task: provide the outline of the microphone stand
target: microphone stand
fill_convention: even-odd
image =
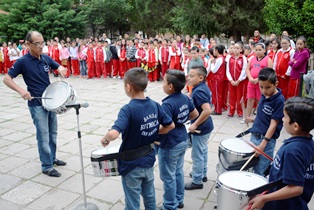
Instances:
[[[73,107],[76,111],[77,119],[77,132],[79,143],[80,158],[81,168],[82,179],[83,195],[84,203],[78,205],[75,209],[76,210],[99,210],[98,206],[92,203],[88,202],[86,202],[86,197],[85,180],[84,172],[83,159],[82,147],[81,138],[81,133],[79,125],[79,109],[82,107],[78,104],[77,106],[73,106]]]

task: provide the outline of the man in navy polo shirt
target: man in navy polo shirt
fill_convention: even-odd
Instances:
[[[56,113],[45,110],[41,103],[40,99],[32,99],[32,97],[41,97],[46,88],[50,84],[49,75],[49,71],[52,69],[57,69],[61,76],[65,76],[67,69],[58,64],[46,55],[42,54],[42,52],[44,45],[44,40],[42,34],[36,31],[29,31],[26,36],[26,43],[29,51],[26,55],[19,59],[15,63],[3,80],[6,85],[13,90],[19,93],[24,100],[28,100],[28,105],[36,130],[36,138],[37,136],[39,154],[42,165],[42,172],[49,176],[56,177],[60,177],[61,175],[58,171],[53,168],[53,165],[66,165],[65,162],[56,159],[57,120]],[[18,85],[12,79],[16,77],[21,73],[27,86],[27,91]]]

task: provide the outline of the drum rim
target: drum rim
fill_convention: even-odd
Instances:
[[[65,97],[66,99],[61,103],[62,104],[56,107],[51,107],[47,106],[46,100],[51,100],[49,99],[42,99],[42,104],[45,109],[49,110],[53,110],[58,108],[66,102],[71,94],[72,91],[71,90],[73,89],[73,93],[76,98],[76,92],[72,87],[70,84],[64,81],[55,81],[57,82],[50,83],[46,88],[42,95],[42,97],[46,97],[45,96],[48,90],[48,88],[53,86],[57,84],[63,84],[67,86],[68,87],[67,90],[66,97]]]
[[[224,175],[222,174],[231,173],[239,173],[239,172],[243,174],[247,174],[254,175],[256,177],[258,177],[265,181],[266,181],[265,184],[269,183],[267,179],[264,177],[260,175],[253,173],[245,171],[228,171],[224,172],[218,175],[217,180],[216,182],[218,186],[227,190],[234,193],[238,194],[242,194],[246,196],[247,196],[247,192],[251,190],[245,191],[246,190],[237,189],[233,187],[229,186],[228,185],[223,183],[219,180],[220,176]]]
[[[251,155],[255,152],[252,150],[253,151],[249,153],[237,152],[233,151],[235,150],[231,150],[226,148],[221,145],[217,146],[222,149],[220,150],[224,150],[234,155],[241,156],[247,155],[248,157],[251,153]]]
[[[241,141],[242,141],[241,138],[233,138],[231,139],[225,139],[221,140],[219,144],[219,148],[224,149],[222,150],[230,151],[230,153],[235,154],[242,154],[240,155],[249,154],[253,154],[254,152],[252,148],[252,152],[248,153],[241,152],[237,152],[233,150],[227,148],[222,145],[222,142],[228,140],[236,140],[234,139]]]

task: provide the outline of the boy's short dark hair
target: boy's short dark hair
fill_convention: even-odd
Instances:
[[[125,73],[124,78],[125,84],[128,84],[133,87],[133,89],[137,92],[141,92],[145,90],[147,86],[148,81],[147,79],[147,75],[146,71],[142,68],[132,68]]]
[[[192,66],[191,69],[195,69],[197,72],[199,76],[203,76],[204,77],[203,81],[206,81],[207,71],[205,67],[203,66]]]
[[[166,71],[166,76],[168,84],[172,84],[175,90],[175,92],[181,92],[181,91],[184,87],[186,83],[186,79],[185,75],[183,71],[172,69],[170,69]]]
[[[290,124],[296,122],[300,126],[302,131],[304,132],[308,132],[309,133],[314,127],[314,99],[308,98],[294,97],[288,99],[285,104],[284,109],[289,117],[290,119],[289,125]]]
[[[275,84],[277,82],[277,78],[276,73],[272,68],[266,67],[262,69],[261,69],[258,75],[258,80],[261,81],[268,81],[273,84]]]
[[[224,46],[220,44],[219,43],[216,47],[215,45],[215,48],[218,52],[219,54],[223,54],[225,49],[225,46]]]
[[[198,53],[199,52],[199,48],[197,46],[193,46],[190,51],[196,51]]]

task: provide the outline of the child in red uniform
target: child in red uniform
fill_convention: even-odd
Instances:
[[[277,38],[273,38],[275,39],[271,40],[271,46],[272,46],[270,50],[269,50],[267,54],[269,58],[270,57],[272,60],[273,62],[275,58],[275,56],[276,54],[279,49],[281,48],[279,39]]]
[[[214,59],[210,59],[210,72],[213,74],[211,79],[212,87],[211,92],[212,90],[212,101],[215,107],[215,109],[212,115],[220,115],[222,114],[223,104],[223,83],[226,73],[226,68],[225,59],[223,55],[224,51],[224,46],[222,45],[217,45],[214,49],[213,53],[218,58]]]
[[[281,44],[282,48],[278,50],[274,59],[274,69],[276,72],[278,80],[278,85],[277,87],[281,89],[283,95],[287,100],[288,94],[288,84],[289,86],[291,68],[288,63],[293,58],[295,51],[290,45],[290,38],[286,36],[282,36],[281,40]]]
[[[95,47],[95,52],[94,57],[95,61],[96,75],[97,78],[100,78],[103,73],[104,77],[105,78],[107,77],[104,65],[105,58],[106,54],[105,55],[104,49],[102,43],[103,42],[98,42],[97,45],[96,49]]]
[[[126,43],[125,39],[122,39],[121,41],[121,45],[119,49],[118,49],[119,63],[120,71],[119,75],[122,79],[124,77],[124,73],[127,71],[127,67],[126,52]]]
[[[4,74],[4,56],[2,44],[1,43],[0,50],[0,74]]]
[[[171,69],[175,69],[180,70],[181,68],[180,59],[181,55],[181,51],[176,40],[173,40],[172,43],[172,45],[169,50],[170,60],[170,64],[169,68]]]
[[[239,43],[234,44],[233,56],[232,54],[227,61],[226,68],[226,74],[229,81],[229,103],[230,107],[228,117],[233,117],[236,110],[239,117],[243,117],[243,111],[240,103],[243,98],[244,89],[246,74],[247,58],[243,55],[241,54],[243,46]]]
[[[147,63],[149,72],[148,77],[151,82],[157,81],[157,70],[156,68],[158,63],[157,50],[155,47],[153,42],[151,41],[149,45],[148,55],[148,59]]]
[[[291,73],[290,77],[288,94],[288,98],[296,96],[299,94],[300,84],[300,77],[301,73],[305,73],[306,71],[307,66],[307,62],[310,57],[310,51],[306,46],[306,41],[305,37],[302,36],[297,39],[296,46],[297,49],[292,60],[289,61],[289,66],[291,66]]]
[[[139,47],[136,52],[135,56],[137,60],[137,67],[141,67],[142,64],[146,65],[147,61],[147,53],[145,49],[142,47],[144,47],[144,43],[142,42],[141,41],[138,45]]]
[[[167,44],[168,42],[165,38],[162,42],[162,45],[159,50],[159,61],[161,65],[162,75],[163,78],[165,74],[168,69],[169,69],[170,57],[168,44]]]
[[[87,48],[85,48],[82,52],[87,58],[86,60],[88,72],[88,79],[94,78],[95,76],[95,68],[94,53],[93,44],[91,43],[89,43]]]
[[[256,57],[252,58],[248,63],[246,70],[247,78],[248,76],[249,82],[247,88],[247,96],[248,100],[246,113],[246,117],[245,121],[246,123],[255,121],[250,116],[253,109],[254,103],[256,100],[258,105],[261,95],[261,92],[258,83],[258,75],[261,69],[266,67],[273,68],[273,63],[271,59],[266,55],[266,48],[264,44],[260,42],[255,44],[255,53]]]
[[[60,51],[61,47],[59,46],[58,42],[54,40],[53,42],[53,46],[51,48],[50,57],[54,60],[61,65],[60,55]],[[58,71],[56,70],[54,70],[54,74],[57,75],[58,75]]]

